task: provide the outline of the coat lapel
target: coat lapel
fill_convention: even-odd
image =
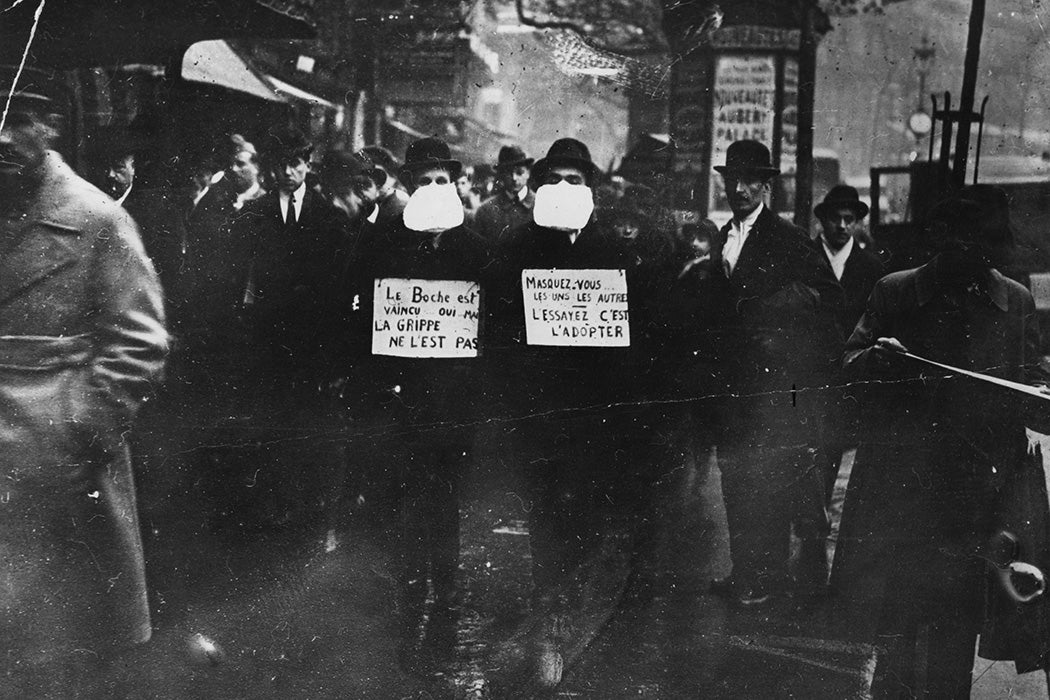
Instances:
[[[735,278],[739,275],[741,279],[745,279],[751,275],[752,269],[759,264],[766,246],[768,223],[768,218],[771,214],[765,205],[759,215],[742,248],[737,260],[732,277]]]
[[[80,233],[77,212],[63,210],[63,205],[69,199],[63,189],[72,172],[57,156],[49,157],[44,166],[46,170],[43,183],[35,201],[39,203],[28,215],[26,221],[2,231],[0,253],[0,307],[34,285],[76,262],[79,256],[77,243]]]

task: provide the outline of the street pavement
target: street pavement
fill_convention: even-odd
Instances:
[[[324,518],[261,528],[217,527],[185,509],[182,521],[169,519],[148,539],[155,628],[154,640],[128,654],[108,672],[104,685],[106,698],[528,698],[864,698],[865,679],[870,676],[870,650],[839,646],[820,637],[824,621],[816,611],[788,600],[760,612],[737,612],[706,591],[710,578],[729,571],[727,538],[717,470],[707,457],[673,470],[662,483],[654,538],[642,552],[633,551],[629,521],[611,521],[604,545],[578,570],[573,590],[564,592],[577,606],[568,620],[529,607],[531,588],[526,505],[519,485],[493,443],[481,450],[464,495],[461,582],[464,594],[454,658],[404,668],[397,663],[396,597],[390,532],[364,508],[349,513],[340,527],[338,548],[326,552]],[[1047,697],[1042,674],[1015,675],[1010,664],[977,661],[974,698]]]

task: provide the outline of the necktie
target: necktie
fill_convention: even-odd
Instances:
[[[297,222],[295,208],[295,200],[294,195],[289,198],[286,222],[286,227],[289,228],[294,227]]]

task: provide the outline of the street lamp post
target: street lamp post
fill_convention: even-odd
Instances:
[[[916,140],[916,155],[920,152],[917,146],[922,139],[930,133],[932,126],[932,117],[925,109],[926,89],[926,82],[936,51],[935,46],[930,43],[928,35],[924,34],[919,46],[913,48],[913,56],[919,83],[916,111],[909,117],[908,126]]]

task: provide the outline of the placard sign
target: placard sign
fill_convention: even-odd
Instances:
[[[574,270],[570,269],[533,270],[522,271],[526,336],[528,345],[563,346],[623,347],[630,346],[628,291],[624,270],[606,269]]]
[[[415,279],[387,278],[376,279],[373,309],[372,354],[401,357],[424,358],[462,358],[477,357],[480,299],[479,284],[468,281],[439,281]]]

